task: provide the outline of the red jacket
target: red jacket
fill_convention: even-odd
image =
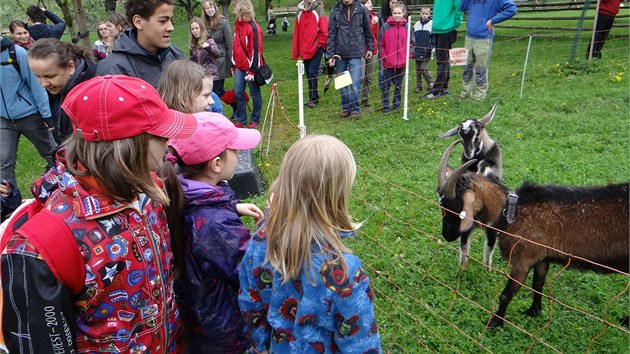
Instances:
[[[247,72],[253,76],[263,62],[262,58],[263,50],[263,35],[260,26],[254,21],[248,22],[237,20],[234,26],[234,38],[232,56],[232,64],[238,69],[242,71],[249,71]],[[252,26],[256,27],[258,44],[256,49],[254,45],[254,34]]]
[[[602,0],[600,3],[599,12],[606,15],[614,17],[615,16],[619,13],[620,7],[620,0]]]
[[[298,11],[296,17],[293,34],[292,49],[292,59],[297,61],[298,57],[304,59],[311,59],[316,53],[318,48],[325,49],[328,35],[328,18],[325,14],[319,1],[313,1],[308,9],[304,8],[304,2],[298,3]]]
[[[370,12],[369,14],[370,22],[370,28],[373,38],[375,51],[374,49],[373,55],[377,55],[379,51],[379,44],[378,40],[379,34],[379,30],[380,30],[378,21],[377,20],[375,24],[372,19],[377,18],[379,17],[374,14],[374,12]]]
[[[379,56],[382,60],[383,68],[400,68],[404,67],[407,60],[406,53],[408,30],[406,26],[407,22],[405,18],[398,22],[394,21],[392,17],[390,17],[380,30],[379,39]]]
[[[6,342],[11,352],[20,352],[20,348],[28,347],[37,353],[70,352],[74,349],[79,353],[105,352],[150,353],[183,353],[182,330],[173,290],[172,252],[170,246],[170,235],[163,206],[147,198],[141,198],[136,204],[124,203],[103,195],[94,179],[87,177],[75,177],[65,170],[63,158],[58,154],[62,161],[39,180],[39,198],[47,198],[44,207],[65,222],[71,233],[63,237],[74,237],[77,249],[53,256],[69,258],[79,250],[86,274],[77,294],[60,282],[55,269],[42,259],[42,255],[51,254],[45,249],[37,249],[16,231],[2,255],[4,305],[4,318],[9,320],[3,323]],[[9,299],[22,299],[13,306],[7,306]],[[49,237],[62,237],[52,233]],[[162,183],[155,177],[156,183]]]

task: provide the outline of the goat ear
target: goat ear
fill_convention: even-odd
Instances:
[[[495,116],[496,115],[497,105],[495,104],[491,110],[483,117],[481,121],[479,121],[480,124],[485,127],[486,125],[490,123]]]
[[[438,138],[447,138],[456,135],[459,129],[459,125],[440,135],[438,135]]]
[[[474,193],[469,190],[464,193],[462,197],[463,205],[463,209],[462,209],[464,216],[461,222],[460,227],[460,232],[465,232],[471,229],[474,224],[475,210],[474,206],[476,198]]]

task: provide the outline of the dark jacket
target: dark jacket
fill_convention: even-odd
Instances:
[[[30,36],[33,40],[37,40],[41,38],[53,38],[60,39],[65,31],[66,26],[65,22],[51,11],[45,10],[45,15],[53,24],[51,25],[43,23],[37,24],[33,24],[28,26],[28,31]]]
[[[70,90],[79,84],[92,78],[95,76],[97,66],[89,60],[82,59],[78,59],[75,64],[75,71],[70,77],[68,81],[61,91],[55,95],[49,93],[49,99],[52,116],[54,120],[54,125],[53,136],[58,145],[59,144],[72,133],[72,126],[69,118],[65,112],[61,109],[61,104]]]
[[[426,61],[430,60],[432,48],[435,46],[432,39],[432,19],[428,18],[427,22],[423,22],[422,19],[418,20],[415,24],[413,28],[413,44],[414,42],[413,56],[415,60],[419,60]]]
[[[326,58],[331,58],[335,55],[345,58],[356,58],[363,57],[366,53],[366,48],[370,51],[374,52],[375,46],[370,27],[370,19],[368,11],[361,3],[355,0],[349,7],[340,2],[334,6],[329,17],[328,36],[326,54]],[[349,9],[352,12],[349,20],[347,15]]]
[[[139,45],[136,39],[135,29],[128,29],[118,37],[111,53],[103,60],[99,62],[96,74],[98,76],[110,74],[120,74],[139,78],[146,81],[154,87],[157,87],[158,82],[164,69],[172,62],[179,59],[186,59],[184,53],[178,48],[172,45],[167,48],[160,50],[158,54],[152,53],[146,50]]]
[[[208,38],[212,37],[214,40],[220,52],[220,56],[216,58],[218,69],[218,76],[213,79],[220,80],[232,77],[231,66],[231,61],[233,46],[234,35],[228,19],[223,15],[216,29],[208,29]]]
[[[236,203],[233,190],[223,182],[216,186],[187,179],[179,176],[185,197],[184,226],[185,268],[181,278],[175,281],[175,289],[182,318],[184,322],[186,348],[188,353],[243,353],[247,348],[243,329],[245,325],[238,306],[237,297],[239,286],[239,267],[250,238],[250,231],[242,222],[236,210]]]

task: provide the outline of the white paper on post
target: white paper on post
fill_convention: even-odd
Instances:
[[[450,65],[453,66],[463,66],[467,64],[468,53],[468,49],[466,48],[453,48],[449,50],[450,61]]]
[[[350,74],[347,70],[342,73],[336,77],[335,76],[334,83],[335,89],[338,90],[344,87],[346,87],[352,84],[352,79]]]

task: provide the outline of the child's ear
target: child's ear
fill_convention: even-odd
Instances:
[[[222,161],[220,157],[218,156],[207,162],[207,167],[211,172],[216,173],[220,173],[222,168]]]

